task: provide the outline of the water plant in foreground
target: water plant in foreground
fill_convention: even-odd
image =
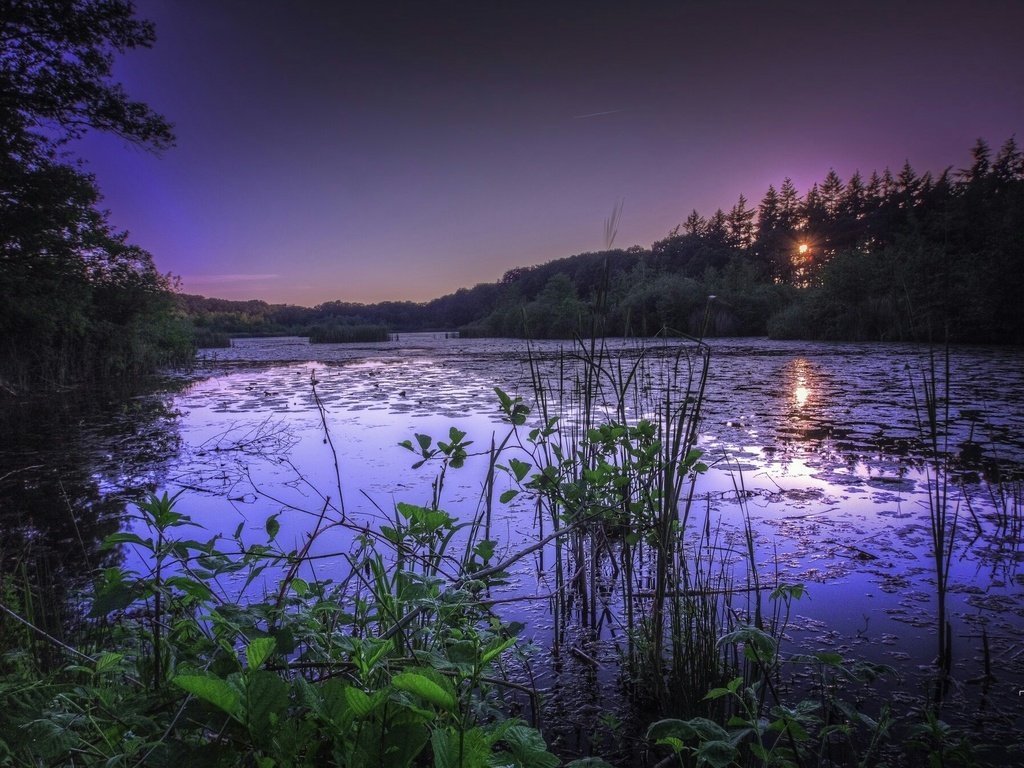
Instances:
[[[937,369],[934,353],[929,356],[929,368],[921,375],[920,398],[917,386],[911,383],[919,432],[926,448],[926,478],[928,490],[928,515],[936,593],[937,652],[935,661],[938,679],[935,691],[935,701],[939,705],[948,687],[952,664],[952,626],[948,618],[947,597],[959,518],[959,501],[951,497],[952,472],[949,447],[950,403],[949,393],[951,380],[949,351],[947,346],[944,358],[944,366],[941,375]]]
[[[265,519],[258,542],[235,534],[209,537],[182,509],[183,496],[153,495],[137,504],[137,518],[107,546],[136,550],[123,564],[103,570],[87,600],[93,622],[57,668],[6,667],[0,685],[6,718],[0,722],[0,760],[16,765],[125,765],[392,766],[556,766],[560,724],[546,719],[544,692],[526,676],[509,674],[524,663],[515,648],[524,626],[495,607],[516,599],[543,600],[551,610],[550,650],[554,664],[615,664],[614,682],[623,690],[622,711],[600,712],[600,723],[630,745],[612,744],[568,765],[891,765],[971,757],[970,742],[931,712],[868,709],[872,680],[889,670],[845,658],[831,648],[785,656],[782,651],[792,607],[805,590],[760,572],[749,514],[732,538],[695,505],[694,483],[706,469],[696,439],[708,352],[699,345],[637,348],[631,355],[610,356],[601,345],[581,343],[572,353],[533,361],[534,401],[496,389],[503,428],[484,444],[454,426],[440,439],[419,432],[401,443],[415,464],[437,468],[429,488],[369,514],[343,502],[340,464],[335,454],[336,497],[318,493],[318,508],[303,511],[283,504]],[[450,514],[448,480],[472,461],[486,465],[476,510],[461,520]],[[536,531],[520,542],[499,542],[492,519],[496,508],[511,503],[535,510]],[[512,566],[531,557],[541,578],[535,594],[506,596]],[[283,514],[313,515],[306,538],[289,547],[281,542]],[[343,552],[316,547],[332,531],[343,531]],[[329,415],[311,383],[330,451]],[[248,474],[255,496],[273,498]],[[734,491],[741,502],[747,496],[739,473]],[[582,753],[564,740],[560,747],[571,758]],[[49,643],[29,622],[20,628]]]
[[[890,667],[844,659],[839,653],[830,651],[784,656],[780,650],[794,602],[806,594],[802,584],[777,586],[769,595],[773,608],[772,619],[761,627],[754,623],[743,624],[720,638],[719,645],[737,653],[737,674],[721,686],[710,689],[703,698],[713,706],[712,717],[668,718],[652,723],[647,730],[647,740],[669,750],[683,765],[734,766],[776,766],[785,767],[837,765],[872,766],[882,764],[882,748],[888,745],[894,718],[887,704],[874,718],[861,709],[860,700],[878,677],[896,674]],[[787,685],[784,669],[800,669],[807,683],[803,687],[804,697],[794,701],[794,693]]]
[[[409,506],[401,509],[393,528],[380,536],[365,535],[349,558],[353,569],[339,582],[301,578],[292,564],[309,553],[276,547],[276,520],[267,519],[267,543],[245,545],[239,536],[204,541],[176,536],[199,527],[176,507],[176,498],[165,494],[140,503],[141,530],[111,536],[110,546],[131,545],[145,553],[149,571],[138,575],[118,566],[104,571],[93,601],[96,646],[77,651],[73,662],[40,679],[4,679],[2,690],[8,715],[0,729],[0,754],[13,764],[136,764],[401,766],[424,763],[469,767],[492,763],[550,768],[559,764],[535,729],[501,713],[494,691],[505,682],[488,674],[497,658],[515,643],[515,629],[475,607],[476,586],[442,592],[434,576],[438,553],[423,544],[455,526],[448,516]],[[275,566],[283,569],[283,581],[260,600],[238,603],[216,587],[227,577],[250,585]],[[402,566],[390,561],[380,542],[389,542],[407,558]],[[489,576],[481,569],[475,579],[485,585]]]

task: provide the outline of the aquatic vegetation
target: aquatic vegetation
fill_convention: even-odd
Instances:
[[[904,698],[873,710],[877,675],[892,673],[828,639],[793,654],[782,653],[796,627],[790,615],[807,590],[783,575],[779,557],[765,559],[764,531],[747,508],[761,500],[742,461],[727,462],[697,448],[708,357],[700,342],[685,340],[612,349],[597,342],[530,356],[531,394],[494,389],[501,425],[489,438],[459,427],[410,429],[394,452],[412,465],[406,478],[431,476],[424,486],[405,482],[391,504],[343,498],[345,432],[331,435],[332,369],[288,371],[305,393],[317,451],[335,456],[324,465],[336,488],[320,489],[283,455],[278,461],[305,490],[306,508],[282,498],[267,516],[252,515],[232,533],[212,537],[187,516],[193,496],[153,496],[136,504],[139,520],[109,540],[110,553],[125,549],[125,558],[105,569],[88,599],[93,615],[81,638],[61,649],[20,621],[16,633],[54,647],[59,665],[11,668],[0,683],[12,720],[0,724],[0,739],[15,765],[39,759],[88,765],[110,761],[160,763],[209,757],[214,764],[477,765],[557,765],[560,755],[601,754],[610,764],[863,765],[979,753],[957,723],[930,722],[918,699]],[[581,669],[580,681],[621,693],[613,706],[574,721],[595,734],[588,743],[574,742],[551,705],[560,679],[534,676],[546,666]],[[976,525],[1011,531],[1020,508],[1007,488],[991,521],[979,510]],[[825,503],[824,495],[778,487],[779,504],[796,513],[801,505]],[[719,499],[694,485],[727,467],[733,484]],[[342,382],[365,378],[371,387],[385,377],[379,366],[351,366]],[[742,515],[729,527],[710,514],[712,505],[725,497]],[[897,496],[915,487],[902,475],[869,479]],[[243,479],[256,497],[275,493],[255,466]],[[245,390],[255,403],[278,395],[246,378]],[[525,520],[532,511],[535,525],[510,540],[507,520]],[[527,600],[551,627],[526,630]],[[235,450],[223,439],[203,449],[220,462]],[[878,558],[869,542],[859,541],[853,559]],[[516,586],[525,568],[538,574],[538,583]],[[311,517],[297,537],[291,514]],[[292,444],[283,439],[267,445],[271,454]],[[385,394],[403,406],[405,393]],[[25,609],[5,596],[15,615]],[[243,465],[256,454],[236,452]]]
[[[439,571],[448,537],[458,526],[443,511],[399,505],[393,527],[366,533],[348,558],[352,569],[339,580],[299,577],[297,564],[310,561],[308,549],[284,551],[274,542],[279,528],[275,518],[266,520],[266,543],[245,546],[238,533],[227,541],[179,538],[199,527],[166,495],[151,497],[137,506],[148,532],[112,535],[108,546],[130,545],[147,553],[150,571],[136,574],[118,566],[104,570],[90,609],[97,622],[94,648],[74,651],[73,662],[40,679],[5,679],[2,685],[10,716],[0,728],[0,749],[7,759],[23,764],[54,760],[95,766],[115,759],[159,764],[203,758],[204,764],[317,765],[410,765],[428,754],[436,765],[481,765],[494,760],[525,766],[558,766],[536,730],[499,712],[496,690],[510,683],[490,674],[500,656],[515,643],[516,626],[499,621],[478,605],[477,595],[502,569],[473,568],[473,579],[445,589]],[[250,584],[275,565],[286,569],[277,589],[265,592],[264,599],[243,604],[231,600],[218,588],[224,578],[241,578]],[[478,566],[491,555],[486,544],[477,544],[467,561]]]
[[[940,375],[933,353],[928,370],[922,373],[920,400],[917,388],[912,383],[920,433],[927,447],[926,470],[928,509],[937,605],[936,610],[938,644],[936,664],[940,679],[936,688],[936,701],[940,703],[947,686],[952,664],[952,626],[947,617],[947,599],[950,569],[954,553],[959,517],[959,499],[951,496],[952,477],[948,427],[950,423],[950,378],[949,353],[947,348],[944,368]]]

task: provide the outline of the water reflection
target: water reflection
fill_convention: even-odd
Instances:
[[[396,446],[417,432],[443,438],[454,423],[482,448],[500,427],[493,386],[530,398],[529,354],[572,392],[574,370],[559,344],[492,341],[413,338],[398,344],[311,347],[302,340],[251,340],[212,354],[210,377],[176,396],[166,416],[143,411],[120,418],[116,409],[85,417],[69,413],[43,436],[30,415],[6,430],[40,439],[0,468],[0,523],[13,530],[31,516],[33,523],[1,545],[10,554],[30,540],[63,542],[68,570],[86,572],[100,563],[96,543],[119,516],[129,489],[151,485],[188,490],[180,503],[213,534],[234,531],[241,520],[247,540],[260,541],[267,516],[280,512],[281,542],[301,541],[324,494],[335,496],[333,464],[310,387],[315,374],[338,454],[347,513],[368,525],[379,526],[397,501],[429,504],[435,467],[411,468],[415,457]],[[931,643],[928,569],[929,539],[922,502],[927,480],[919,470],[920,445],[907,368],[926,359],[927,349],[906,345],[880,347],[735,340],[715,342],[700,441],[712,468],[697,486],[704,523],[720,527],[730,546],[744,512],[754,518],[758,563],[771,577],[809,584],[811,601],[801,604],[792,632],[795,641],[813,649],[828,647],[879,661],[924,664],[919,651]],[[965,679],[977,674],[981,629],[1007,680],[1024,682],[1023,656],[1014,650],[1024,623],[1020,494],[999,501],[978,478],[966,485],[971,497],[951,574],[961,646],[955,656]],[[1006,478],[1024,466],[1024,354],[1005,350],[959,349],[954,364],[953,445],[978,445],[983,456],[997,457]],[[594,683],[593,666],[565,656],[562,665],[537,679],[551,686],[556,706],[606,705],[583,697],[561,701],[557,691],[608,689]],[[510,548],[537,535],[533,506],[525,496],[495,508],[494,537]],[[480,456],[447,479],[443,507],[460,518],[474,513],[480,494]],[[544,565],[523,560],[495,598],[545,594]],[[542,601],[509,603],[542,648],[558,630]],[[344,569],[345,539],[319,541],[325,569]],[[38,464],[51,469],[49,481],[41,474],[3,475]],[[614,667],[615,648],[598,646],[592,655]],[[67,495],[78,517],[61,516]],[[657,399],[658,375],[644,380]],[[622,355],[633,355],[634,342],[620,342]],[[736,492],[738,477],[745,492],[741,505]],[[611,631],[600,640],[616,642]]]
[[[807,403],[812,391],[809,385],[809,380],[812,375],[809,362],[803,358],[797,358],[788,363],[784,370],[784,391],[792,391],[792,402],[798,411],[802,410]]]
[[[811,392],[809,388],[800,382],[794,390],[794,399],[798,408],[802,408],[806,404]]]
[[[63,637],[76,620],[69,598],[93,578],[98,569],[111,565],[121,554],[101,549],[102,540],[122,527],[127,502],[143,490],[162,484],[165,464],[178,448],[176,422],[168,394],[78,391],[50,397],[37,396],[0,403],[0,502],[0,584],[9,583],[19,592],[27,585],[36,593],[32,602],[33,621],[54,636]],[[37,650],[43,655],[48,649],[41,645]]]

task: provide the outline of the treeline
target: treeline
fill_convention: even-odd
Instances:
[[[478,285],[426,303],[392,302],[370,305],[330,302],[311,308],[182,296],[178,299],[197,327],[236,334],[305,333],[314,325],[384,325],[395,331],[458,329],[463,335],[567,338],[576,334],[649,335],[668,328],[696,335],[770,335],[775,337],[842,340],[937,340],[1024,343],[1024,277],[1024,157],[1012,138],[995,153],[980,139],[973,148],[967,168],[920,174],[907,163],[895,175],[889,170],[843,179],[833,170],[802,195],[790,179],[769,188],[755,206],[742,195],[730,211],[718,210],[707,218],[695,210],[670,234],[647,249],[638,246],[579,255],[508,271],[498,283]]]
[[[501,283],[505,292],[495,308],[464,331],[484,335],[521,335],[559,337],[597,327],[610,334],[647,335],[666,327],[693,334],[747,335],[840,340],[929,340],[942,339],[1024,344],[1024,305],[1019,298],[1024,282],[1024,158],[1012,138],[995,155],[981,139],[973,147],[968,168],[919,175],[907,162],[898,174],[873,172],[866,180],[857,172],[844,182],[833,169],[803,195],[788,178],[777,189],[771,185],[757,206],[741,196],[733,208],[704,217],[696,210],[666,238],[648,248],[588,254],[506,273]]]
[[[97,182],[68,155],[67,145],[90,128],[108,131],[141,145],[159,149],[172,144],[170,124],[143,104],[132,101],[110,76],[114,53],[152,44],[153,26],[134,19],[131,2],[77,0],[59,3],[5,3],[0,28],[0,391],[13,392],[29,387],[133,375],[192,355],[189,330],[176,308],[170,279],[156,271],[151,255],[129,243],[126,234],[113,229],[101,208]]]
[[[310,308],[295,305],[271,304],[260,300],[234,301],[179,293],[176,298],[179,308],[189,319],[198,334],[224,333],[233,336],[308,335],[314,327],[385,327],[393,331],[451,330],[465,326],[492,310],[501,291],[498,284],[481,284],[472,289],[461,289],[453,294],[425,303],[406,302],[384,302],[373,304],[333,301]]]

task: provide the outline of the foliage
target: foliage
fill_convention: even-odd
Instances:
[[[932,706],[899,715],[890,701],[882,701],[872,710],[864,705],[880,701],[872,686],[896,675],[894,669],[884,665],[849,659],[832,650],[785,656],[781,650],[793,603],[805,594],[803,585],[780,585],[769,595],[775,607],[772,621],[765,625],[748,623],[721,637],[719,643],[743,661],[737,675],[706,693],[705,700],[717,706],[713,717],[664,718],[649,725],[645,738],[653,745],[676,755],[683,764],[719,768],[730,766],[772,766],[794,768],[801,766],[947,765],[982,765],[982,749],[969,735],[941,720]],[[790,669],[790,678],[806,681],[796,691],[788,690],[783,672]]]
[[[507,583],[511,566],[535,551],[554,553],[547,573],[554,620],[551,654],[559,660],[570,626],[583,630],[572,650],[585,657],[613,598],[625,618],[620,677],[637,711],[658,713],[646,736],[652,752],[667,749],[683,765],[873,765],[905,753],[895,734],[907,734],[906,751],[949,764],[974,759],[975,745],[929,710],[899,720],[889,707],[865,712],[860,703],[876,697],[868,686],[888,668],[847,660],[832,650],[785,657],[781,651],[794,603],[805,594],[801,584],[761,585],[749,520],[739,570],[719,560],[724,545],[709,526],[690,522],[693,482],[707,468],[695,443],[708,360],[706,344],[638,347],[633,356],[611,357],[594,339],[567,359],[532,362],[536,411],[517,395],[494,390],[508,432],[483,452],[455,426],[441,440],[419,432],[399,445],[414,456],[414,467],[437,466],[428,499],[397,502],[376,526],[348,518],[342,502],[326,496],[304,543],[283,548],[279,513],[265,519],[261,541],[249,541],[241,523],[232,536],[203,539],[200,526],[178,508],[179,496],[152,495],[136,504],[138,520],[107,538],[107,549],[134,548],[139,572],[108,560],[87,600],[93,622],[75,649],[18,615],[31,613],[24,591],[0,583],[0,626],[4,665],[0,670],[5,719],[0,720],[0,756],[10,765],[198,764],[202,765],[511,766],[551,768],[560,764],[541,734],[537,692],[504,676],[523,626],[492,614],[491,589]],[[525,501],[539,510],[537,540],[499,558],[491,520],[494,506]],[[445,478],[482,456],[487,464],[477,515],[457,521],[445,509]],[[315,567],[314,543],[330,529],[345,529],[353,540],[348,552],[334,554],[329,578]],[[29,663],[21,646],[41,637],[59,652],[59,664]],[[512,716],[512,701],[526,698],[533,714],[532,725]],[[792,679],[811,681],[794,693],[782,669],[798,669]],[[569,765],[608,767],[593,756]],[[762,610],[762,593],[769,594],[770,610]],[[926,387],[925,410],[936,400]],[[602,720],[616,729],[615,712]]]
[[[391,302],[369,305],[333,301],[311,308],[182,296],[182,305],[196,325],[234,334],[307,334],[313,325],[383,324],[400,332],[457,329],[465,336],[508,336],[540,339],[586,337],[596,328],[602,335],[651,337],[668,327],[696,336],[769,335],[788,338],[864,340],[926,340],[943,338],[947,327],[952,341],[1024,342],[1024,306],[1018,300],[1024,245],[1024,159],[1011,138],[992,160],[984,141],[974,146],[972,167],[959,172],[920,176],[907,164],[895,176],[887,170],[864,180],[858,172],[845,182],[832,170],[801,197],[791,179],[770,188],[756,208],[742,198],[729,212],[717,211],[708,219],[694,211],[684,223],[649,248],[607,249],[507,271],[498,283],[478,285],[425,303]],[[709,295],[717,296],[710,315],[704,315]]]
[[[192,334],[193,342],[197,349],[224,348],[231,348],[231,337],[226,333],[203,328],[201,329],[193,329]]]
[[[122,1],[66,0],[62,2],[5,2],[0,9],[0,297],[0,377],[16,384],[41,383],[60,384],[81,379],[131,375],[188,355],[191,350],[187,330],[177,317],[171,299],[171,281],[156,271],[150,254],[128,243],[126,233],[115,231],[99,207],[100,195],[94,178],[69,162],[62,147],[92,127],[156,148],[168,146],[172,139],[168,123],[141,103],[132,101],[110,77],[114,53],[153,43],[152,25],[134,19],[132,4]]]
[[[0,684],[9,714],[0,728],[0,752],[12,763],[29,765],[42,761],[91,765],[141,761],[147,764],[409,766],[429,758],[435,765],[484,766],[496,762],[528,768],[554,768],[558,763],[535,730],[498,712],[488,671],[515,642],[516,627],[498,622],[476,603],[474,593],[491,578],[478,568],[475,589],[444,588],[437,569],[456,523],[440,509],[400,504],[393,526],[363,538],[351,561],[352,572],[340,582],[301,579],[298,568],[309,549],[287,552],[276,547],[277,517],[266,520],[266,544],[244,544],[240,530],[227,542],[179,537],[197,525],[176,509],[176,498],[163,494],[139,503],[141,530],[109,536],[107,546],[134,546],[152,569],[139,575],[118,567],[106,568],[97,584],[90,613],[98,620],[116,618],[103,635],[99,650],[40,678],[9,674]],[[284,566],[286,573],[275,592],[249,603],[214,590],[222,577],[234,575],[250,585],[268,569]],[[403,561],[389,563],[384,550],[402,554]],[[453,457],[463,448],[444,442]]]

